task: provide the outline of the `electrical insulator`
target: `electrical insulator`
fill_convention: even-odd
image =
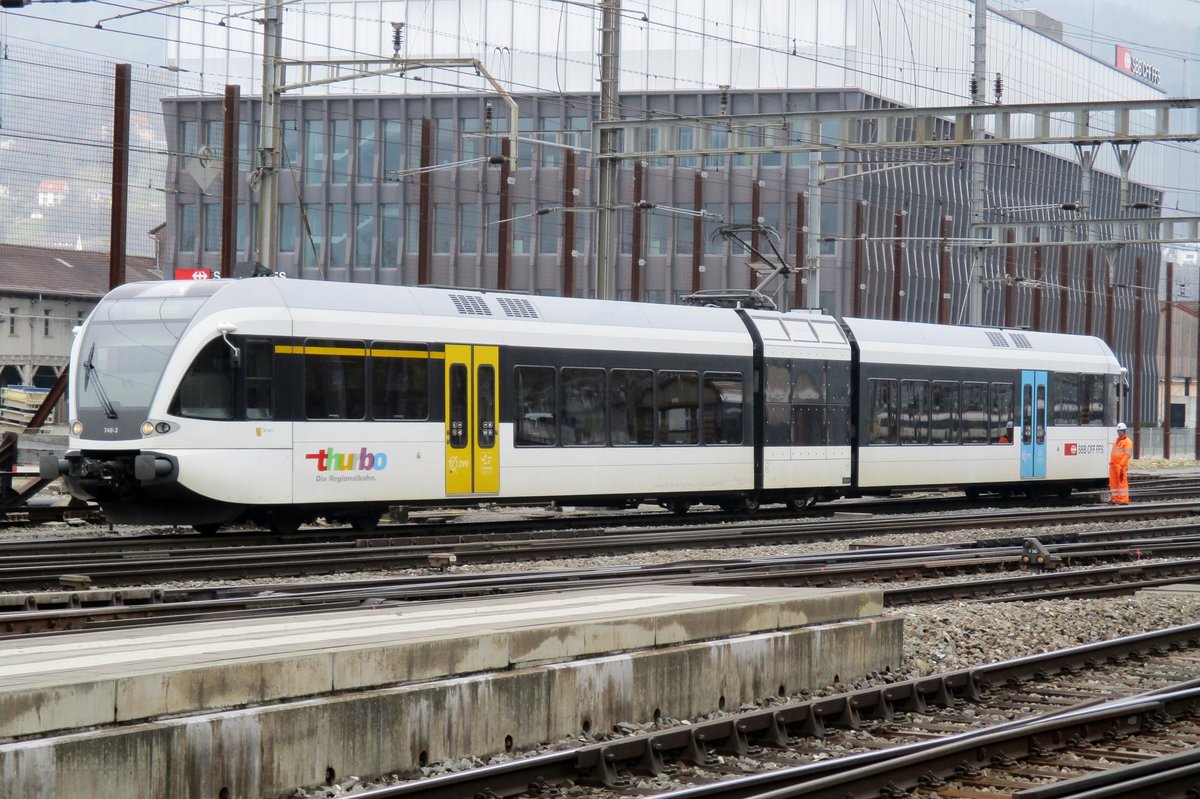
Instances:
[[[973,75],[970,80],[970,95],[973,101],[978,97],[978,81]]]
[[[727,115],[729,110],[729,86],[725,85],[721,86],[720,105],[720,115]]]
[[[484,130],[488,132],[492,131],[493,113],[493,107],[491,101],[487,101],[485,104],[484,115]]]
[[[999,102],[1002,96],[1003,90],[1003,81],[1001,73],[996,73],[993,88],[996,102]]]
[[[392,22],[393,32],[392,42],[394,54],[398,54],[401,50],[403,46],[403,31],[405,24],[404,22]]]

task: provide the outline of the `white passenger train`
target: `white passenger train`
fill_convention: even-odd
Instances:
[[[695,307],[529,296],[507,293],[257,278],[238,281],[132,283],[104,297],[76,336],[71,361],[69,452],[42,461],[43,475],[64,475],[73,495],[97,500],[112,522],[191,524],[204,531],[247,520],[285,531],[319,515],[369,530],[388,506],[561,501],[604,504],[650,501],[682,513],[697,502],[750,511],[762,502],[786,502],[798,510],[820,499],[932,487],[961,488],[974,497],[984,491],[1059,492],[1106,485],[1108,436],[1115,421],[1123,371],[1104,341],[1085,336],[830,317],[819,313]]]

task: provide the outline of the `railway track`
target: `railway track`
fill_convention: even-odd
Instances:
[[[796,797],[828,799],[916,796],[990,796],[1032,799],[1072,796],[1191,796],[1197,785],[1200,739],[1200,683],[1194,677],[1200,625],[1191,625],[806,701],[784,702],[718,718],[365,792],[372,799],[460,796],[553,796],[569,786],[571,796],[661,795],[682,799],[746,799]],[[730,779],[750,763],[760,765],[762,772]],[[665,783],[668,791],[645,790],[652,782]]]
[[[1200,576],[1200,538],[1189,524],[1166,530],[1158,528],[1139,534],[1114,531],[1048,544],[1036,539],[943,546],[886,547],[839,552],[655,565],[479,574],[422,574],[357,579],[330,586],[327,581],[172,589],[82,590],[0,594],[0,635],[19,635],[158,621],[179,621],[238,614],[262,615],[351,608],[367,604],[412,602],[578,588],[613,588],[652,584],[849,587],[883,581],[919,581],[884,589],[885,605],[896,606],[956,600],[993,601],[1123,595]],[[154,574],[165,568],[155,561]]]

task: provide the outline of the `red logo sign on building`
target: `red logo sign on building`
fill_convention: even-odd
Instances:
[[[201,268],[175,268],[175,280],[207,280],[213,278],[213,274],[211,269]]]
[[[1159,69],[1135,56],[1127,47],[1116,45],[1115,65],[1120,71],[1152,84],[1157,85],[1162,81]]]

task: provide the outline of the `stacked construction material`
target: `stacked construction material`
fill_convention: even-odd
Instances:
[[[24,431],[49,393],[49,389],[31,386],[11,385],[0,388],[0,430]]]

